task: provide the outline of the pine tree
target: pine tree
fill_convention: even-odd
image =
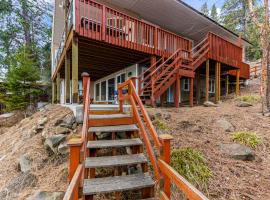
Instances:
[[[22,47],[12,56],[9,70],[6,75],[2,89],[7,93],[0,95],[0,102],[6,106],[6,110],[8,111],[21,109],[22,110],[26,109],[27,106],[31,104],[35,104],[38,96],[41,92],[38,86],[38,80],[40,80],[40,76],[38,67],[36,61],[32,58],[32,54],[30,48],[26,46]]]
[[[209,11],[208,6],[206,1],[202,6],[200,10],[204,15],[209,16]]]
[[[217,23],[219,20],[219,19],[216,6],[214,3],[211,9],[211,15],[210,15],[212,19],[216,21]]]

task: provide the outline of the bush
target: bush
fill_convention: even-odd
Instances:
[[[261,97],[258,95],[244,95],[246,96],[241,96],[237,98],[237,100],[249,103],[253,103],[260,102],[261,101]]]
[[[172,151],[171,156],[171,166],[180,174],[201,190],[207,191],[209,178],[213,175],[206,163],[206,160],[202,154],[202,153],[189,147],[187,148],[183,148],[175,150]]]
[[[246,145],[250,147],[255,148],[261,143],[261,140],[259,136],[254,132],[242,131],[238,131],[240,132],[236,132],[232,133],[232,137],[233,141],[238,142],[242,144]]]
[[[168,127],[166,123],[159,119],[157,119],[153,121],[154,126],[158,129],[160,130],[164,130],[168,129]]]

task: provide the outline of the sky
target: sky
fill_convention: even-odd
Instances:
[[[186,3],[190,5],[198,10],[200,10],[201,7],[203,3],[207,2],[209,10],[210,10],[213,4],[216,4],[217,10],[220,11],[220,9],[222,6],[224,2],[224,0],[182,0]]]

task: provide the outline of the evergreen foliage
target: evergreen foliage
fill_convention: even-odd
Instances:
[[[208,6],[206,1],[202,6],[200,10],[204,15],[209,16],[209,11]]]
[[[219,22],[219,18],[216,6],[214,3],[211,9],[211,15],[210,15],[212,19],[216,21],[217,22]]]

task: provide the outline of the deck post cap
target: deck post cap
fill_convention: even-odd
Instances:
[[[84,72],[80,75],[83,77],[89,77],[89,74],[86,72]]]
[[[173,138],[173,136],[168,134],[163,134],[158,137],[162,140],[172,140]]]
[[[81,138],[79,137],[75,137],[70,139],[69,140],[67,144],[69,146],[81,146],[83,142]]]

